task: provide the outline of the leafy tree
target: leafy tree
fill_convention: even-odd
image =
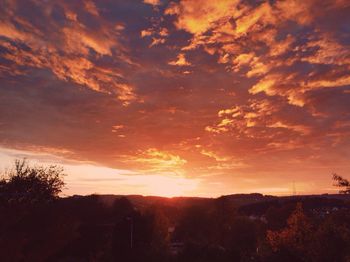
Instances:
[[[29,204],[49,202],[58,197],[59,194],[62,190],[65,184],[63,180],[63,169],[58,166],[52,165],[48,167],[38,166],[30,166],[24,158],[23,160],[16,160],[13,168],[4,173],[2,178],[0,180],[0,188],[1,202],[6,205],[19,204]]]
[[[335,182],[335,184],[334,185],[338,187],[343,188],[343,190],[338,191],[341,193],[347,194],[350,194],[350,182],[346,179],[340,176],[335,173],[333,175],[333,179]]]
[[[312,261],[350,261],[350,214],[348,210],[341,210],[333,213],[329,216],[320,224],[315,233],[313,239],[311,243],[310,250],[312,253]]]
[[[303,209],[301,203],[297,203],[295,211],[290,216],[287,221],[288,226],[286,228],[279,231],[267,231],[267,240],[273,251],[280,256],[288,254],[289,257],[292,253],[295,257],[292,259],[295,261],[304,261],[303,257],[308,253],[307,247],[311,240],[312,232],[312,225],[308,217],[304,214]]]

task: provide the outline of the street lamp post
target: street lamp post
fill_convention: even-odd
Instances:
[[[132,217],[129,217],[126,219],[130,221],[130,247],[132,250],[133,246],[133,221]]]

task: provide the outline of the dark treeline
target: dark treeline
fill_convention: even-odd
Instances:
[[[109,196],[107,202],[106,197],[96,195],[59,198],[58,194],[62,187],[61,170],[56,167],[44,168],[32,168],[20,161],[7,177],[0,180],[0,261],[154,261],[184,262],[231,261],[350,261],[350,205],[346,198],[332,198],[327,196],[311,197],[292,197],[288,198],[264,197],[258,194],[220,197],[216,199],[192,199],[188,198],[172,199],[159,198],[155,201],[140,197],[117,197]]]

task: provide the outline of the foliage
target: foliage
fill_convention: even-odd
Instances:
[[[302,204],[298,202],[295,210],[288,219],[287,223],[288,227],[280,231],[267,231],[267,239],[273,250],[276,252],[282,249],[290,249],[297,253],[301,253],[305,252],[306,243],[310,242],[310,239],[312,228],[310,221],[303,211]]]
[[[0,180],[1,196],[7,196],[6,200],[9,204],[0,206],[0,261],[101,261],[112,262],[116,261],[145,262],[207,262],[252,261],[271,262],[285,261],[302,262],[350,261],[350,203],[347,202],[348,196],[338,196],[337,201],[325,197],[294,197],[280,198],[264,203],[262,208],[256,203],[248,208],[249,214],[240,211],[238,206],[228,198],[222,197],[204,202],[185,202],[192,204],[185,205],[166,199],[154,202],[133,201],[131,197],[91,195],[59,198],[58,195],[63,185],[61,178],[62,170],[56,167],[31,167],[24,161],[17,161],[14,168],[6,173],[6,177]],[[13,205],[13,203],[45,203],[49,199],[58,199],[44,205]],[[14,192],[30,192],[26,194],[9,194]]]
[[[335,173],[333,175],[333,179],[335,182],[335,186],[342,188],[344,188],[338,192],[341,192],[339,193],[350,194],[350,182],[346,179],[340,176]]]
[[[24,158],[23,160],[16,160],[13,168],[9,170],[5,173],[0,181],[0,193],[2,201],[2,204],[29,204],[49,202],[58,197],[59,194],[64,186],[63,176],[64,176],[62,168],[54,165],[48,167],[38,166],[30,166]]]
[[[350,213],[345,211],[340,211],[333,214],[328,217],[322,222],[314,233],[313,241],[311,242],[309,247],[311,254],[312,261],[350,261]]]

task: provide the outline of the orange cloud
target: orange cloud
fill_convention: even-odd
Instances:
[[[156,148],[150,148],[145,151],[140,153],[139,156],[132,159],[136,164],[140,164],[139,168],[143,169],[144,171],[156,174],[166,173],[169,174],[184,174],[183,166],[188,162],[177,155],[155,149]]]
[[[160,5],[160,0],[143,0],[144,3],[149,4],[155,6]]]
[[[246,34],[251,28],[253,26],[259,22],[260,21],[264,23],[265,24],[271,23],[275,23],[275,18],[271,7],[269,3],[263,3],[258,7],[248,12],[241,17],[236,20],[236,27],[235,32],[237,35]]]
[[[96,63],[101,56],[117,56],[123,63],[132,64],[132,61],[124,54],[126,49],[118,41],[121,28],[117,26],[108,25],[97,31],[90,30],[77,19],[77,15],[66,6],[63,6],[66,15],[71,21],[68,25],[55,34],[58,40],[52,40],[29,22],[21,18],[16,18],[22,26],[22,30],[18,30],[12,23],[0,23],[1,30],[0,35],[5,37],[10,40],[14,41],[27,45],[30,49],[22,49],[10,42],[1,40],[0,44],[9,52],[2,53],[2,57],[21,66],[29,66],[39,68],[48,68],[60,79],[66,81],[71,81],[75,83],[89,88],[97,92],[112,93],[117,93],[117,97],[126,105],[136,99],[133,86],[125,82],[122,72],[117,67],[113,70],[109,69],[107,71]],[[87,12],[99,17],[98,9],[92,1],[87,1],[84,6]],[[94,58],[89,51],[93,51],[97,54]],[[118,48],[118,54],[114,53],[114,48]],[[105,21],[101,21],[101,25],[105,25]],[[17,71],[18,74],[22,71]]]
[[[85,8],[87,11],[88,12],[93,15],[98,16],[99,16],[99,12],[94,2],[89,0],[84,2]]]
[[[177,56],[177,60],[171,61],[169,63],[170,65],[179,66],[189,66],[192,64],[186,60],[185,54],[181,53]]]
[[[199,34],[203,33],[211,28],[214,23],[221,19],[226,18],[228,21],[231,17],[236,8],[238,1],[224,0],[216,2],[205,0],[195,1],[197,0],[184,0],[186,1],[181,1],[177,4],[173,3],[169,6],[165,12],[165,14],[170,15],[178,15],[176,25],[178,29],[183,29],[193,34]]]
[[[276,3],[276,7],[279,11],[280,15],[282,16],[281,18],[293,20],[297,21],[299,24],[304,25],[311,23],[313,19],[313,15],[311,11],[313,5],[314,5],[313,1],[291,0],[289,1],[277,1]]]
[[[0,22],[0,35],[10,39],[18,40],[23,41],[27,40],[29,37],[26,33],[19,31],[14,25],[6,23]]]

